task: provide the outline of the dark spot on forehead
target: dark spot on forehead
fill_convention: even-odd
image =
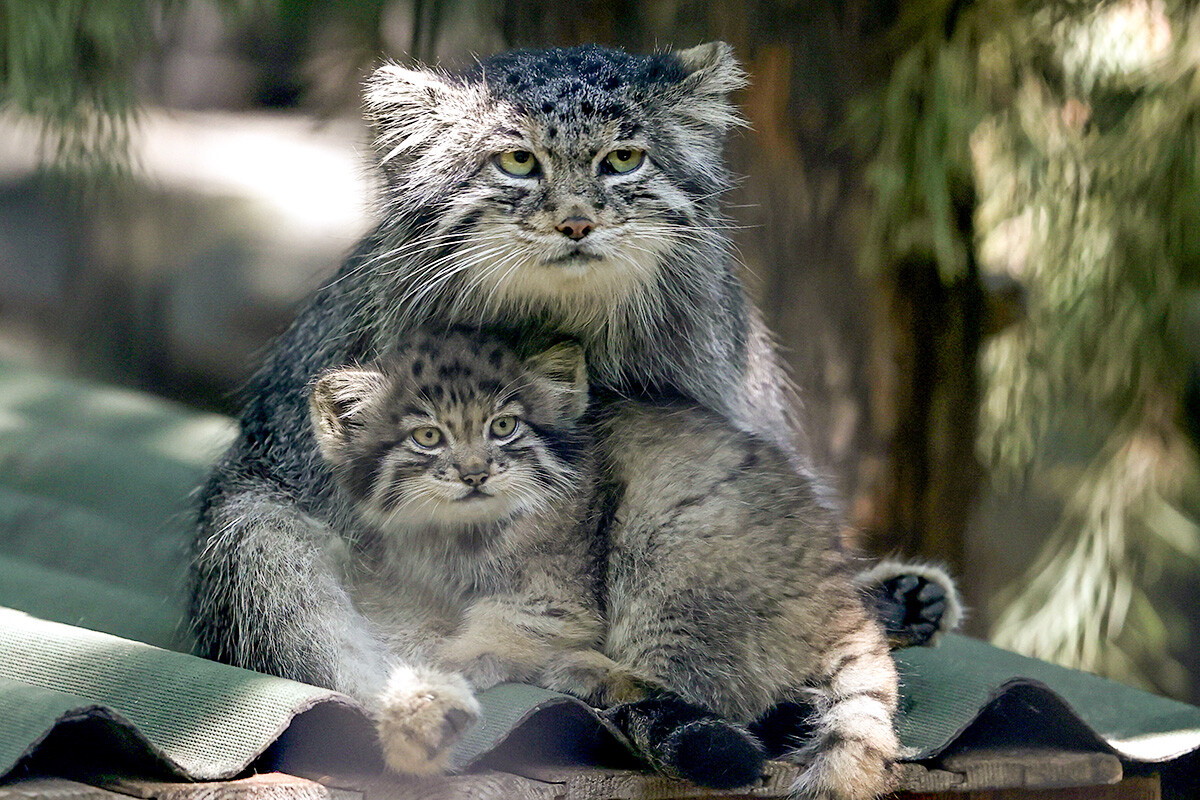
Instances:
[[[461,378],[468,379],[472,376],[472,371],[469,365],[464,364],[458,361],[454,361],[450,363],[441,365],[438,369],[438,374],[441,379],[446,380],[452,380]]]
[[[655,88],[677,83],[687,76],[682,63],[672,54],[634,55],[593,45],[586,45],[570,49],[518,50],[499,54],[474,67],[462,76],[464,80],[478,80],[485,76],[493,91],[531,115],[545,116],[553,120],[569,119],[581,114],[606,120],[618,118],[629,112],[631,104]]]
[[[416,359],[411,366],[411,373],[413,378],[420,378],[420,377],[424,371],[425,365],[424,361],[421,359]]]
[[[480,392],[490,397],[495,397],[501,393],[503,386],[498,380],[492,379],[482,379],[479,384]]]

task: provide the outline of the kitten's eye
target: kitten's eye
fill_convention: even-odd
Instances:
[[[435,447],[441,443],[443,436],[439,428],[432,426],[423,426],[414,430],[411,436],[412,440],[419,446],[423,448],[430,448]]]
[[[601,172],[605,174],[626,174],[638,168],[643,163],[646,151],[633,148],[614,150],[607,154],[601,163]]]
[[[529,177],[537,172],[538,164],[536,157],[530,151],[520,150],[503,152],[496,157],[496,162],[502,171],[508,174],[519,177]]]
[[[516,431],[518,424],[517,418],[511,415],[499,416],[492,420],[490,427],[490,431],[493,436],[500,439],[508,438]]]

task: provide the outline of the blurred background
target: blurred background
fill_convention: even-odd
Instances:
[[[764,309],[802,393],[812,448],[846,500],[848,534],[866,551],[940,561],[957,574],[970,608],[967,630],[1003,646],[1198,702],[1200,686],[1200,234],[1200,9],[1184,0],[772,0],[541,2],[530,0],[110,0],[0,0],[0,358],[146,390],[200,408],[233,413],[240,385],[303,297],[327,277],[371,221],[372,180],[357,98],[363,76],[382,59],[456,66],[504,49],[599,42],[642,52],[722,39],[732,43],[753,80],[735,99],[752,125],[732,139],[728,155],[741,182],[727,200],[748,285]]]

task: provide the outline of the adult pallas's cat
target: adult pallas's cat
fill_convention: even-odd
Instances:
[[[493,327],[513,340],[549,334],[573,336],[584,349],[591,385],[605,393],[652,398],[683,398],[785,452],[813,510],[831,504],[796,437],[787,412],[789,390],[757,313],[746,298],[725,232],[719,197],[730,184],[721,154],[725,133],[739,120],[726,95],[745,81],[729,47],[720,43],[644,57],[595,47],[501,54],[458,74],[382,67],[366,92],[381,181],[378,224],[334,278],[313,297],[250,383],[239,436],[201,493],[201,523],[196,542],[191,613],[199,653],[224,661],[325,686],[372,692],[378,654],[364,645],[363,623],[330,625],[328,609],[354,610],[340,576],[324,550],[336,527],[330,502],[335,485],[321,457],[308,418],[308,387],[323,371],[382,359],[427,322]],[[931,584],[923,576],[914,590],[877,592],[904,629]],[[671,481],[672,460],[662,460],[643,479]],[[875,577],[877,588],[904,587],[885,574]]]

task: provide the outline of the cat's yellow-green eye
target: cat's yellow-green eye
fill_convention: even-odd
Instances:
[[[604,158],[601,165],[602,171],[612,174],[626,174],[638,168],[643,163],[645,156],[645,150],[633,148],[625,148],[611,151]]]
[[[490,425],[490,431],[493,437],[502,439],[511,436],[516,430],[518,423],[517,418],[511,415],[502,415],[493,419]]]
[[[423,426],[415,429],[411,435],[412,440],[419,446],[425,448],[430,448],[435,447],[442,442],[443,435],[439,428],[432,426]]]
[[[533,175],[537,170],[538,163],[536,158],[531,152],[523,150],[515,150],[499,154],[496,158],[496,162],[500,169],[506,173],[518,177],[527,177]]]

